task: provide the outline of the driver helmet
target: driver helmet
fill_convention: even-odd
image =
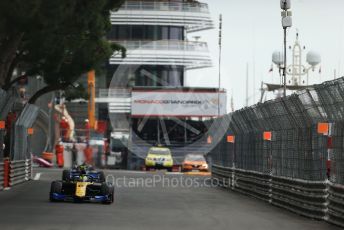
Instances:
[[[81,175],[80,178],[82,182],[87,182],[88,179],[86,175]]]
[[[81,165],[80,164],[79,169],[80,174],[86,174],[86,165]]]

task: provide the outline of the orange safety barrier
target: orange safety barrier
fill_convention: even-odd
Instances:
[[[33,135],[34,133],[34,129],[32,128],[28,128],[27,131],[28,136],[29,135]]]
[[[0,121],[0,129],[5,129],[6,127],[5,121]]]
[[[64,155],[63,157],[64,150],[64,146],[59,144],[58,143],[55,147],[56,157],[58,167],[62,168],[64,165]]]
[[[318,123],[318,127],[317,128],[318,134],[328,135],[329,133],[329,123]]]
[[[50,152],[44,152],[42,153],[42,157],[45,161],[46,160],[50,162],[52,162],[54,154]]]
[[[57,156],[57,164],[59,168],[62,168],[64,165],[64,160],[63,153],[58,153]]]
[[[233,135],[228,135],[227,138],[227,142],[230,143],[235,143],[235,136]]]
[[[85,162],[88,164],[92,165],[93,163],[93,149],[89,146],[85,148],[84,151]]]
[[[270,141],[272,140],[272,132],[268,131],[267,131],[263,133],[263,140]]]

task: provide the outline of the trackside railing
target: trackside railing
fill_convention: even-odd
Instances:
[[[326,221],[344,227],[344,77],[333,81],[329,81],[298,92],[285,98],[280,98],[251,106],[234,112],[218,119],[226,119],[230,121],[227,131],[220,142],[210,153],[212,157],[212,175],[214,179],[220,181],[221,185],[235,191],[261,199],[271,204],[310,218]]]
[[[22,160],[20,161],[11,161],[10,164],[9,184],[12,187],[16,185],[27,181],[31,179],[31,160]]]
[[[32,163],[31,159],[12,161],[5,159],[4,161],[0,163],[0,191],[17,185],[25,182],[31,180],[32,176]]]
[[[344,186],[339,184],[329,183],[328,198],[328,210],[326,218],[328,222],[344,227]]]
[[[325,220],[327,216],[328,204],[331,203],[327,198],[331,196],[328,189],[328,184],[324,181],[308,181],[272,176],[271,175],[257,172],[230,168],[226,168],[216,165],[212,165],[212,177],[221,185],[227,188],[262,200],[270,203],[276,206],[292,211],[301,215],[315,219]],[[338,205],[338,203],[333,203],[332,206]],[[332,196],[336,196],[333,193]]]
[[[309,181],[300,179],[296,179],[280,177],[272,176],[271,183],[271,202],[273,205],[281,207],[289,210],[304,216],[309,217],[315,219],[325,219],[327,208],[327,185],[325,181]]]

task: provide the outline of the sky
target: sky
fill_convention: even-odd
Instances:
[[[277,50],[283,50],[283,32],[281,24],[280,0],[201,0],[209,4],[210,12],[216,28],[212,30],[188,34],[190,41],[195,36],[201,36],[201,40],[208,42],[210,52],[213,62],[213,67],[205,69],[188,71],[186,77],[186,85],[197,87],[218,87],[218,22],[219,14],[223,15],[223,35],[221,79],[221,87],[226,89],[228,94],[228,111],[230,107],[230,98],[233,96],[235,110],[242,108],[246,105],[246,66],[249,65],[249,105],[257,103],[260,97],[261,82],[280,83],[279,76],[276,66],[273,72],[269,72],[272,64],[272,53]],[[293,17],[293,27],[288,30],[287,41],[289,46],[294,44],[297,30],[301,45],[307,47],[303,54],[303,61],[306,65],[306,52],[315,51],[321,55],[322,62],[315,71],[310,73],[310,83],[318,83],[333,79],[335,70],[338,76],[344,76],[344,0],[291,0]],[[288,51],[288,65],[291,60],[291,51]],[[321,73],[318,72],[321,66]]]

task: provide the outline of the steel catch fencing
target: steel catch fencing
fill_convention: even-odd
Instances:
[[[332,223],[344,226],[344,158],[344,77],[336,80],[326,82],[298,92],[285,98],[280,98],[251,106],[234,112],[222,118],[231,121],[226,134],[219,143],[211,152],[213,164],[213,177],[232,189],[248,194],[308,217],[327,220]],[[328,133],[319,133],[318,127],[320,123],[328,124]],[[229,136],[236,137],[229,140]]]
[[[28,104],[24,108],[20,115],[15,124],[14,135],[14,146],[13,150],[11,154],[11,160],[15,161],[20,160],[27,159],[31,157],[30,148],[29,143],[30,145],[29,138],[28,129],[33,127],[34,122],[35,122],[39,112],[39,108],[36,106]]]
[[[9,93],[1,89],[0,90],[0,121],[5,121],[10,110],[15,100],[15,97],[14,92],[9,92]],[[4,154],[3,151],[3,147],[5,135],[5,129],[0,129],[0,161],[4,160],[3,159]]]

